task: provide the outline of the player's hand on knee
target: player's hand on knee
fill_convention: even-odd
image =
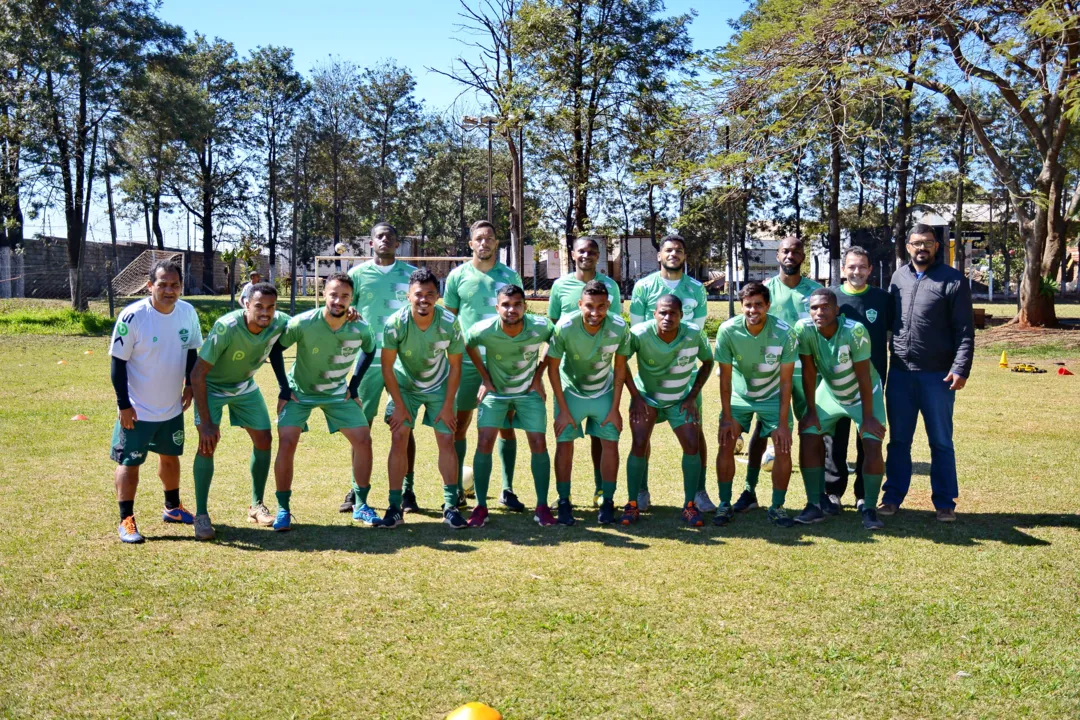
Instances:
[[[457,417],[452,408],[443,407],[435,419],[436,426],[440,420],[452,432],[456,431],[457,425]]]
[[[554,429],[556,437],[560,436],[566,428],[573,424],[573,417],[567,412],[560,410],[554,421]]]
[[[687,397],[681,404],[680,410],[689,418],[691,422],[696,424],[700,423],[700,419],[698,409],[696,403],[696,397]]]
[[[489,383],[485,382],[480,385],[477,395],[477,401],[478,403],[482,402],[485,396],[490,393],[495,395],[495,388]]]
[[[884,440],[886,433],[886,428],[875,418],[871,417],[863,422],[861,428],[862,432],[868,432],[880,441]]]
[[[395,406],[394,412],[391,415],[388,422],[392,431],[396,431],[408,422],[411,422],[413,419],[407,408],[403,406]]]
[[[220,431],[218,425],[204,422],[198,426],[199,438],[199,453],[205,456],[212,456],[220,439]]]
[[[647,418],[648,405],[642,399],[632,399],[630,406],[630,418],[632,424],[641,424],[645,422]]]
[[[623,422],[621,413],[618,408],[612,406],[612,409],[601,424],[601,426],[608,424],[614,426],[617,431],[621,433],[623,428]]]
[[[816,410],[808,410],[801,420],[799,422],[799,434],[804,433],[812,427],[816,427],[820,433],[822,428]]]
[[[727,449],[734,446],[735,441],[738,435],[736,431],[736,425],[733,419],[729,418],[721,418],[718,434],[718,441],[722,449]]]
[[[792,438],[790,429],[784,425],[774,430],[772,434],[775,452],[779,454],[790,454],[792,445]]]

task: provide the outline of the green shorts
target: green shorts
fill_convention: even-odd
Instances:
[[[567,442],[582,438],[586,434],[604,440],[618,442],[620,433],[612,424],[603,424],[611,409],[614,393],[610,392],[598,397],[590,398],[581,397],[566,389],[564,396],[574,423],[566,428],[557,438],[557,442]],[[558,404],[554,403],[553,417],[557,416],[559,411]],[[582,425],[585,421],[585,433],[582,432]]]
[[[673,431],[674,430],[686,424],[700,424],[700,414],[703,406],[701,394],[699,393],[696,400],[696,405],[698,412],[699,418],[696,422],[688,416],[682,409],[682,400],[672,405],[663,407],[653,407],[656,412],[656,424],[668,423]]]
[[[547,425],[546,402],[535,392],[530,392],[524,395],[512,397],[497,397],[488,393],[478,407],[477,427],[516,428],[527,432],[546,433]],[[507,417],[513,409],[513,422],[507,422]]]
[[[477,395],[482,384],[482,379],[474,364],[463,358],[461,378],[455,401],[457,412],[474,410],[478,408]]]
[[[791,408],[794,414],[795,420],[800,420],[805,414],[807,410],[807,404],[801,378],[801,368],[796,370],[796,374],[793,379],[792,386]]]
[[[183,455],[184,437],[184,425],[183,412],[166,421],[148,421],[136,420],[132,430],[124,430],[117,419],[113,430],[110,455],[113,461],[123,466],[138,466],[144,463],[150,451],[165,456],[179,456]]]
[[[346,399],[319,403],[303,403],[295,401],[288,401],[279,415],[277,423],[279,427],[301,427],[305,433],[308,429],[307,421],[312,411],[317,408],[322,409],[326,420],[329,432],[334,433],[342,429],[350,429],[368,426],[364,413],[354,400]]]
[[[731,396],[731,405],[732,417],[741,427],[744,432],[749,432],[755,415],[761,427],[761,437],[767,437],[778,428],[780,413],[780,399],[778,395],[766,400],[749,400],[734,392]],[[789,427],[793,427],[790,409],[787,423]]]
[[[381,397],[385,387],[380,364],[377,356],[361,380],[358,390],[359,397],[363,406],[363,412],[368,426],[370,426],[378,413]]]
[[[223,414],[223,408],[228,407],[230,426],[256,430],[269,430],[271,426],[270,416],[262,393],[256,390],[242,395],[234,396],[221,396],[208,393],[207,401],[209,406],[210,420],[214,425],[220,425]],[[194,418],[195,425],[199,426],[201,421],[197,407],[195,407]]]
[[[406,427],[414,428],[420,409],[424,409],[423,425],[434,428],[435,432],[443,434],[453,433],[443,421],[435,422],[435,418],[442,409],[446,396],[445,385],[441,389],[428,393],[421,393],[401,391],[402,399],[414,421],[407,422]],[[384,419],[387,423],[396,408],[394,402],[391,398],[387,403]]]
[[[843,418],[850,418],[860,430],[863,416],[862,405],[861,401],[849,406],[840,404],[830,390],[823,384],[819,384],[815,391],[816,409],[821,428],[811,427],[804,431],[806,434],[821,435],[833,435],[838,421]],[[873,390],[872,411],[873,417],[885,427],[886,421],[883,392],[880,384]],[[861,433],[861,437],[866,440],[881,441],[871,433]]]

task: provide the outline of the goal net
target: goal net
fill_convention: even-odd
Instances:
[[[150,268],[158,261],[175,261],[183,264],[183,253],[179,252],[159,249],[150,249],[143,252],[138,256],[110,281],[114,297],[123,297],[140,295],[147,292],[147,288]],[[100,296],[105,296],[108,292],[107,286]]]
[[[348,272],[353,268],[375,260],[373,256],[356,256],[330,255],[330,256],[315,256],[315,266],[314,291],[316,308],[319,306],[321,289],[326,277],[335,272]],[[397,260],[405,262],[418,268],[423,267],[429,269],[439,279],[440,296],[445,294],[446,277],[457,266],[472,259],[468,256],[435,257],[397,256]]]

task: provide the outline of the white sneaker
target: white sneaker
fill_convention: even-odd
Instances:
[[[711,500],[706,490],[702,490],[697,492],[694,500],[695,506],[699,511],[709,513],[716,511],[716,505]]]
[[[200,514],[195,516],[194,521],[194,535],[197,540],[213,540],[216,536],[215,530],[208,514]]]
[[[863,499],[858,499],[856,503],[856,507],[859,512],[862,512],[865,504]]]
[[[650,508],[651,502],[651,497],[649,491],[643,491],[638,493],[637,502],[639,512],[645,512]]]

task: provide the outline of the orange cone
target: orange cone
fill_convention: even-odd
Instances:
[[[1058,376],[1074,375],[1074,373],[1070,371],[1065,367],[1059,367],[1058,370]]]
[[[77,414],[70,419],[73,421],[87,421],[90,419],[86,416],[81,414]]]

